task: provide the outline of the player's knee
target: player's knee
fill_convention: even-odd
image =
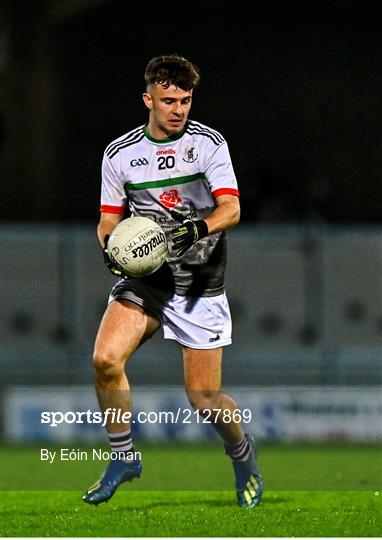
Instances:
[[[204,390],[200,391],[189,391],[188,396],[190,403],[194,408],[200,410],[198,411],[209,410],[219,408],[220,402],[220,391],[212,390]]]
[[[113,355],[108,353],[95,352],[93,356],[93,365],[96,375],[97,380],[107,382],[115,379],[119,379],[123,373],[123,366],[122,362]]]

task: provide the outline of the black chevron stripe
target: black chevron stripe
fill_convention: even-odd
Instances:
[[[108,154],[109,159],[111,159],[115,155],[122,149],[132,145],[136,144],[146,137],[142,131],[142,134],[137,136],[139,137],[134,140],[130,141],[116,147],[113,152]]]
[[[221,134],[218,131],[197,122],[193,120],[188,121],[188,125],[190,125],[196,128],[198,128],[202,130],[210,132],[216,135],[223,140],[223,138]]]
[[[205,133],[209,134],[211,136],[215,139],[217,143],[222,144],[224,141],[223,137],[218,134],[218,133],[208,129],[193,125],[188,126],[188,127],[196,132]]]
[[[215,136],[216,136],[217,140],[218,140],[222,143],[224,142],[224,138],[221,135],[221,134],[214,130],[201,125],[198,122],[192,121],[189,122],[190,127],[192,127],[199,130],[207,132]]]
[[[109,152],[113,150],[118,145],[128,141],[130,139],[143,130],[143,126],[141,126],[131,131],[124,136],[124,138],[116,141],[111,142],[106,148],[106,152]]]
[[[213,143],[217,146],[218,146],[222,143],[216,141],[211,134],[205,132],[192,130],[189,127],[188,129],[187,127],[186,132],[190,134],[195,134],[207,137],[212,140]]]
[[[143,129],[144,128],[140,127],[128,133],[125,138],[124,138],[119,141],[111,143],[106,147],[105,153],[108,155],[117,147],[122,144],[126,142],[128,142],[138,134],[141,132],[143,133]]]

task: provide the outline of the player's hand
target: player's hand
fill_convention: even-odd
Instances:
[[[112,274],[120,278],[128,279],[128,276],[124,270],[119,264],[114,261],[112,261],[109,255],[108,247],[107,246],[110,235],[106,235],[104,239],[104,243],[103,254],[104,262],[107,267]]]
[[[177,221],[181,221],[182,224],[175,229],[171,231],[171,237],[173,241],[173,247],[178,257],[182,256],[189,248],[202,238],[208,235],[208,228],[207,223],[203,220],[198,220],[194,221],[190,219],[184,218],[180,212],[172,210],[171,214]]]

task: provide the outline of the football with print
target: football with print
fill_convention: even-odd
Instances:
[[[111,261],[120,265],[129,277],[136,278],[147,276],[153,273],[159,269],[165,261],[167,250],[167,242],[165,234],[162,228],[154,221],[145,217],[138,216],[125,219],[118,224],[113,231],[108,241],[108,251]]]

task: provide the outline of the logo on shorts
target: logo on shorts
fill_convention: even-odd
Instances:
[[[179,195],[177,189],[173,189],[163,193],[158,197],[163,205],[168,208],[172,208],[176,206],[182,200]]]
[[[220,340],[220,335],[216,335],[216,337],[213,337],[209,339],[209,341],[210,343],[215,342]]]

